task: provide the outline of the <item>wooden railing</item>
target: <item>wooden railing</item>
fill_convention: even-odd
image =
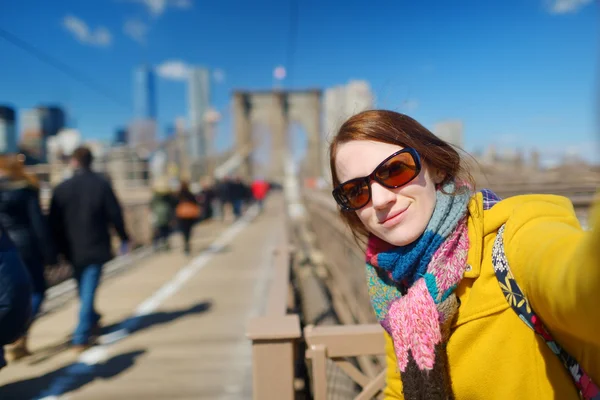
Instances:
[[[385,347],[383,331],[379,324],[366,324],[364,325],[347,325],[318,327],[307,326],[304,331],[305,339],[309,348],[306,354],[312,365],[313,400],[327,400],[328,389],[327,368],[327,359],[331,360],[340,368],[357,384],[362,388],[354,400],[363,400],[375,398],[382,392],[385,386],[385,368],[375,373],[371,373],[361,370],[352,362],[353,357],[382,356],[385,351]]]
[[[259,400],[293,400],[295,396],[294,384],[295,348],[296,341],[301,337],[300,317],[296,314],[288,314],[288,309],[292,300],[292,291],[290,287],[290,274],[294,259],[292,250],[288,239],[287,226],[284,225],[282,237],[273,257],[273,272],[264,315],[252,318],[247,325],[246,335],[252,342],[253,374],[253,399]]]
[[[336,205],[332,197],[318,192],[306,192],[304,198],[307,211],[317,243],[327,243],[319,247],[323,253],[318,259],[322,259],[324,272],[323,277],[330,291],[334,309],[343,325],[331,326],[307,326],[304,330],[304,337],[308,347],[307,356],[311,363],[312,392],[315,400],[325,400],[330,392],[327,364],[332,363],[338,367],[361,388],[355,399],[366,399],[377,398],[385,386],[385,355],[383,330],[376,321],[369,299],[365,275],[364,248],[356,243],[349,230],[339,217]]]

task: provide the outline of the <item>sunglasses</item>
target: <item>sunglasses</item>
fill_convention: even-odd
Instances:
[[[388,157],[376,167],[370,175],[363,177],[355,178],[340,184],[333,190],[332,194],[336,201],[343,209],[348,211],[357,210],[367,205],[371,200],[372,195],[370,182],[373,180],[385,187],[391,189],[400,187],[407,184],[420,174],[421,168],[421,162],[418,153],[412,148],[404,148]]]

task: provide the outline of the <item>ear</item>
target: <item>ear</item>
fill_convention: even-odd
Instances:
[[[439,169],[436,169],[433,174],[432,177],[433,181],[438,185],[442,183],[446,177],[446,173],[443,171]]]

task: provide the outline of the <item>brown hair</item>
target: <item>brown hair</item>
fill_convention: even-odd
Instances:
[[[93,161],[93,157],[92,153],[89,148],[84,146],[81,146],[73,151],[72,158],[76,160],[81,168],[90,169]]]
[[[338,148],[341,144],[356,140],[373,141],[391,144],[415,149],[427,167],[445,172],[445,177],[441,185],[453,181],[461,180],[466,181],[474,187],[474,180],[462,163],[460,154],[455,148],[445,141],[439,138],[418,122],[410,117],[396,112],[384,110],[369,110],[350,117],[340,128],[330,145],[329,153],[333,187],[340,184],[336,169],[336,157]],[[369,233],[354,211],[340,210],[341,217],[350,228],[358,243],[364,243]]]
[[[191,192],[190,187],[188,182],[184,180],[180,181],[180,186],[179,190],[178,195],[177,194],[179,200],[187,200],[194,197],[193,193]]]
[[[35,188],[39,188],[39,182],[36,176],[27,172],[26,172],[24,164],[25,157],[21,154],[8,154],[0,156],[0,171],[3,171],[10,180],[15,181],[25,181],[31,186]]]

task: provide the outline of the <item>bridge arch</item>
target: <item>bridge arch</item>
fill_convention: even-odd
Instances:
[[[298,123],[307,134],[306,166],[306,174],[314,178],[320,176],[322,169],[321,132],[321,89],[308,90],[239,91],[234,92],[233,100],[234,123],[236,147],[240,149],[254,149],[256,145],[252,130],[252,126],[258,123],[268,126],[271,136],[271,164],[266,177],[272,181],[283,182],[288,160],[292,157],[290,148],[289,131],[292,122]],[[239,175],[244,178],[252,178],[254,172],[253,168],[252,157],[245,157],[238,171]]]

